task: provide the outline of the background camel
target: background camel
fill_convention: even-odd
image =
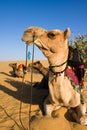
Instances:
[[[48,77],[47,72],[48,74],[48,69],[44,67],[40,61],[37,61],[32,64],[31,62],[28,66],[30,66],[28,68],[32,67],[38,71],[39,73],[43,75],[43,77],[41,81],[40,82],[36,82],[33,87],[41,89],[48,89]]]
[[[65,31],[59,30],[53,30],[49,31],[39,27],[31,27],[26,30],[25,30],[23,35],[22,40],[26,42],[26,44],[30,44],[30,43],[34,42],[37,47],[41,50],[48,60],[50,66],[49,67],[49,84],[48,82],[49,90],[49,94],[44,103],[44,106],[45,114],[51,115],[52,113],[52,111],[54,111],[58,109],[62,106],[70,107],[69,111],[73,117],[76,121],[77,122],[83,125],[87,125],[87,117],[85,116],[86,110],[86,105],[81,103],[81,94],[77,92],[73,89],[72,85],[68,78],[65,76],[64,75],[64,70],[65,72],[68,56],[68,38],[70,35],[70,31],[68,27]]]
[[[23,64],[19,64],[17,67],[17,63],[10,63],[9,65],[13,70],[12,74],[14,77],[18,77],[23,78],[23,77],[25,73],[25,66]]]
[[[40,73],[44,76],[46,76],[47,72],[48,72],[46,68],[44,67],[40,61],[37,61],[32,64],[31,62],[28,66],[29,68],[32,67],[37,70],[40,72],[38,73]]]

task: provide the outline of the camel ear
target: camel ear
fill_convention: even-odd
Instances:
[[[68,28],[64,31],[64,36],[66,40],[70,35],[70,29]]]

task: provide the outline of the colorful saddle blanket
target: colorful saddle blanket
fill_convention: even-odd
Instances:
[[[81,103],[84,104],[84,100],[82,95],[81,92],[81,88],[78,78],[75,73],[73,69],[71,67],[67,67],[65,71],[65,74],[71,82],[72,85],[75,90],[79,93],[80,93]]]

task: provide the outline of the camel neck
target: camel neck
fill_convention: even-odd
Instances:
[[[60,76],[66,69],[66,62],[68,61],[66,61],[61,64],[53,66],[49,66],[49,71],[50,71],[55,75],[59,75]],[[58,71],[54,71],[55,67],[56,68],[60,69]]]
[[[47,73],[47,72],[46,68],[42,66],[39,70],[43,75],[44,77]]]

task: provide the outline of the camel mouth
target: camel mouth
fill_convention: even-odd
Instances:
[[[41,40],[38,39],[33,42],[37,45],[35,46],[37,46],[42,49],[46,50],[50,49],[45,45],[44,44]]]
[[[32,43],[33,42],[25,41],[27,45],[31,45]]]
[[[27,44],[28,45],[32,44],[33,42],[32,38],[28,39],[27,38],[23,36],[21,40]]]

